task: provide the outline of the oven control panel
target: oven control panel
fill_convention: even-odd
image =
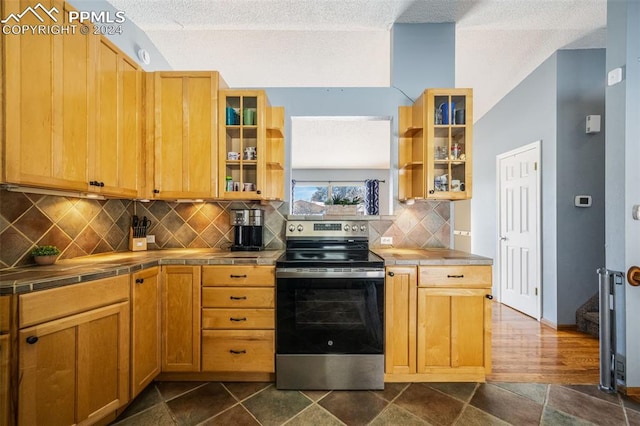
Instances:
[[[338,220],[336,221],[288,221],[286,225],[286,237],[338,237],[359,236],[368,237],[368,221],[352,221]]]

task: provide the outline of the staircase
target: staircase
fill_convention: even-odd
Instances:
[[[590,299],[577,309],[576,314],[576,318],[577,330],[599,338],[599,294],[597,293],[590,298]]]

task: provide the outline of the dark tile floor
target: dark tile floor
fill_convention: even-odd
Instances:
[[[147,387],[130,405],[114,423],[120,426],[135,425],[325,425],[510,425],[640,425],[640,400],[600,392],[595,385],[556,385],[521,383],[416,383],[410,384],[386,383],[384,391],[278,391],[272,383],[168,382],[156,382]]]

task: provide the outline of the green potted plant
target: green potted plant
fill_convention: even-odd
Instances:
[[[35,262],[39,265],[50,265],[55,263],[60,252],[60,251],[57,247],[49,245],[44,246],[38,246],[29,253],[34,257]]]

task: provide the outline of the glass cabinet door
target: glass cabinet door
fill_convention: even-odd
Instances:
[[[221,141],[225,148],[224,153],[225,157],[224,164],[224,190],[226,197],[237,198],[256,198],[259,183],[258,174],[258,160],[261,153],[259,149],[259,133],[258,118],[262,113],[258,96],[237,96],[225,95],[224,115],[225,140]]]
[[[428,109],[434,113],[429,119],[433,122],[432,132],[427,143],[429,149],[427,162],[433,165],[428,180],[429,194],[435,198],[458,199],[468,198],[467,189],[470,185],[470,178],[471,126],[467,124],[467,94],[455,94],[452,89],[452,93],[433,95],[433,109]]]

